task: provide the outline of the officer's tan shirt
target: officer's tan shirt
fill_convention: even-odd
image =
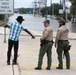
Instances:
[[[45,40],[43,39],[50,41],[54,40],[53,39],[53,31],[50,26],[49,26],[45,28],[43,32],[41,40]]]
[[[69,29],[64,25],[59,28],[58,29],[55,41],[55,44],[59,43],[58,42],[58,40],[68,40],[68,37]]]

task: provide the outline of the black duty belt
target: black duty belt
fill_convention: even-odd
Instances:
[[[57,42],[65,42],[69,40],[67,40],[60,40]]]
[[[52,39],[52,41],[45,40],[41,40],[41,44],[40,45],[41,47],[46,44],[50,42],[54,43]]]

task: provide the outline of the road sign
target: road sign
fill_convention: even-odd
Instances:
[[[38,2],[41,4],[44,4],[48,1],[46,0],[39,0]]]
[[[62,14],[63,14],[63,9],[59,9],[59,13]]]
[[[70,13],[70,9],[66,9],[66,13]]]
[[[13,14],[14,12],[14,0],[0,0],[0,14]]]

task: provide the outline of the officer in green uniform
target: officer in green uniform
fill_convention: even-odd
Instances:
[[[41,70],[42,69],[42,65],[43,57],[45,54],[46,52],[47,54],[47,66],[46,70],[50,70],[52,60],[51,55],[52,55],[52,51],[53,39],[53,31],[50,26],[50,21],[49,20],[45,20],[44,22],[44,26],[45,28],[42,35],[42,38],[40,38],[41,44],[40,50],[39,54],[38,65],[35,69],[36,70]]]
[[[67,47],[65,46],[68,46],[69,45],[68,38],[69,29],[67,28],[65,24],[65,20],[60,20],[59,22],[59,26],[56,37],[55,42],[55,47],[57,47],[57,51],[59,64],[57,68],[56,66],[56,69],[63,69],[63,63],[62,56],[64,51],[65,53],[66,61],[66,69],[70,69],[70,55],[68,50],[66,53],[64,49],[64,46],[66,50]]]

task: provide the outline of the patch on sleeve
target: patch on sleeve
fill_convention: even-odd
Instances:
[[[47,29],[44,30],[47,31]]]
[[[59,32],[59,30],[56,31]]]
[[[49,31],[52,33],[53,31],[54,30]]]

